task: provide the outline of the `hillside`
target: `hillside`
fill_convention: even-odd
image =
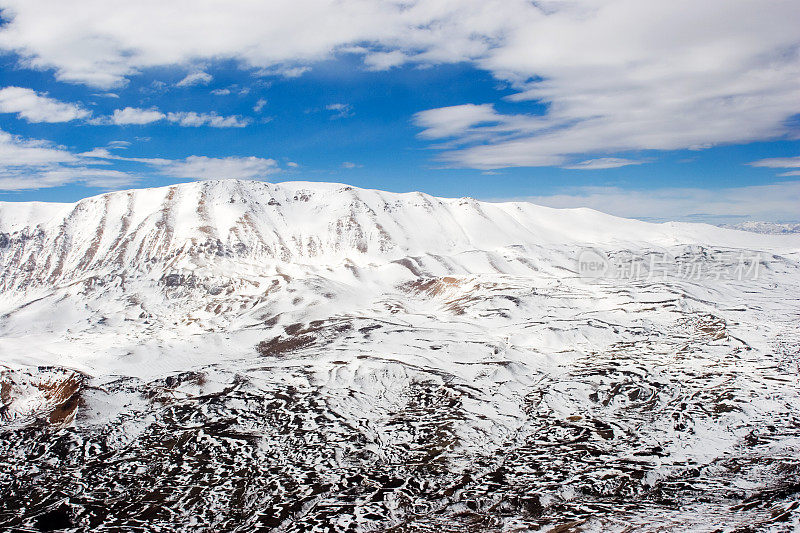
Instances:
[[[2,392],[0,527],[137,528],[191,523],[194,530],[358,530],[439,531],[575,530],[699,530],[710,522],[728,527],[791,528],[800,484],[800,333],[800,235],[764,235],[694,224],[653,224],[614,217],[587,209],[557,210],[524,203],[494,203],[367,190],[336,184],[293,182],[274,184],[230,180],[107,193],[71,204],[0,204],[0,380]]]

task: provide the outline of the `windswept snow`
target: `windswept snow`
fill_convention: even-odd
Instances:
[[[160,528],[164,530],[395,531],[630,531],[786,530],[797,526],[800,501],[800,333],[800,235],[762,235],[695,224],[657,224],[621,219],[587,209],[557,210],[524,203],[495,203],[358,189],[338,184],[219,181],[111,193],[62,206],[0,204],[0,358],[3,418],[0,523],[1,527]],[[583,270],[579,259],[587,251],[608,261],[605,276]]]

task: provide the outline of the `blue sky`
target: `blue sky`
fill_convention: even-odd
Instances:
[[[545,3],[419,0],[400,10],[394,2],[306,1],[260,6],[238,1],[208,29],[219,8],[212,2],[167,2],[141,2],[112,10],[105,3],[88,0],[68,11],[56,2],[0,0],[0,200],[72,201],[108,190],[161,185],[208,178],[332,181],[393,191],[421,190],[435,195],[528,200],[559,207],[588,206],[621,215],[657,220],[670,219],[731,222],[748,219],[785,221],[800,220],[800,35],[791,23],[800,13],[793,3],[777,2],[755,10],[745,2],[730,2],[722,15],[713,5],[681,12],[680,2],[652,2],[657,19],[631,1]],[[165,29],[141,24],[156,16]],[[705,16],[712,27],[696,29]],[[286,32],[292,21],[302,30]]]

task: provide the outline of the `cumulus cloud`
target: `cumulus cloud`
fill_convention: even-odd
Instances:
[[[253,111],[257,113],[260,113],[267,103],[267,100],[262,98],[263,99],[259,99],[253,107]]]
[[[446,164],[488,169],[515,166],[565,165],[633,150],[673,150],[777,138],[791,133],[789,118],[800,112],[800,36],[795,26],[800,17],[800,2],[779,0],[765,4],[748,0],[649,0],[599,0],[588,2],[572,0],[418,0],[409,2],[349,0],[303,0],[264,2],[230,1],[222,11],[214,0],[197,0],[187,9],[175,10],[173,3],[154,0],[121,3],[96,0],[69,3],[58,0],[0,0],[6,22],[0,29],[0,49],[17,53],[24,67],[53,70],[59,80],[109,88],[148,68],[178,65],[193,66],[209,60],[231,59],[258,72],[289,76],[301,74],[316,62],[344,53],[360,55],[369,69],[384,69],[403,64],[427,65],[466,62],[489,72],[516,91],[494,122],[468,122],[461,129],[439,123],[450,139],[440,145]],[[541,117],[524,113],[528,101],[544,105]],[[423,125],[428,139],[443,139],[434,127]],[[491,108],[461,110],[491,115]],[[82,24],[63,24],[65,20],[80,20]]]
[[[187,75],[176,84],[179,87],[186,87],[196,85],[205,85],[211,82],[213,78],[210,74],[202,71],[197,71]]]
[[[304,64],[330,57],[338,47],[351,43],[378,41],[385,37],[399,37],[440,15],[451,16],[458,13],[462,5],[443,9],[431,2],[409,9],[395,2],[366,2],[362,0],[326,1],[311,0],[264,2],[231,1],[221,11],[218,3],[211,0],[198,0],[182,9],[176,9],[173,3],[154,0],[120,3],[110,3],[103,0],[88,0],[70,5],[54,0],[3,0],[4,17],[10,20],[0,33],[0,47],[19,53],[28,65],[38,68],[53,68],[61,80],[108,87],[124,84],[127,77],[149,67],[194,63],[205,59],[231,58],[255,68],[271,69],[289,76],[302,74],[308,67]],[[64,20],[80,20],[82,24],[63,24]],[[480,1],[470,0],[471,5],[480,6]]]
[[[167,117],[166,115],[157,109],[153,108],[149,109],[144,109],[129,107],[115,110],[110,118],[110,123],[117,125],[143,125],[159,121]]]
[[[478,59],[503,42],[502,38],[509,29],[524,22],[533,7],[528,0],[418,0],[411,2],[348,0],[308,0],[261,2],[234,0],[226,3],[224,13],[213,0],[197,0],[185,9],[175,9],[174,3],[152,0],[111,4],[102,0],[87,0],[68,6],[57,0],[1,0],[5,16],[9,21],[0,32],[0,47],[18,53],[28,66],[55,69],[58,79],[107,87],[124,84],[127,78],[147,68],[177,65],[195,66],[209,60],[232,59],[247,67],[288,77],[302,75],[316,62],[331,58],[338,52],[361,53],[368,67],[383,69],[409,62],[428,64]],[[81,20],[81,25],[65,25],[63,20]]]
[[[628,190],[616,187],[572,187],[551,195],[532,196],[514,199],[529,201],[539,205],[560,208],[587,207],[619,216],[654,221],[676,220],[681,221],[719,223],[732,223],[748,220],[776,222],[800,222],[800,181],[793,181],[763,185],[715,189],[689,188],[666,188],[651,190]]]
[[[50,123],[67,122],[88,117],[92,113],[77,104],[62,102],[36,92],[28,88],[11,86],[0,89],[0,113],[16,113],[18,117],[27,121],[36,123],[45,122]]]

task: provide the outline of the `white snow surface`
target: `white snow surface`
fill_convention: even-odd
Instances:
[[[296,450],[326,486],[344,482],[342,472],[418,463],[417,451],[452,474],[480,481],[503,466],[506,485],[466,485],[438,498],[429,515],[415,511],[428,496],[391,491],[367,518],[360,504],[336,515],[341,530],[435,523],[444,515],[454,525],[467,513],[488,513],[486,530],[546,529],[572,517],[587,530],[622,531],[633,523],[642,530],[703,530],[709,519],[732,528],[755,524],[776,531],[792,521],[774,522],[774,511],[797,508],[796,492],[730,510],[791,481],[800,470],[800,384],[797,371],[800,358],[800,235],[763,235],[691,223],[656,224],[618,218],[588,209],[553,209],[520,202],[495,203],[368,190],[338,184],[303,182],[268,183],[224,180],[109,193],[68,204],[0,204],[0,369],[5,377],[3,412],[8,428],[23,427],[61,402],[36,381],[54,383],[54,372],[86,376],[81,407],[61,425],[80,431],[114,427],[113,447],[140,442],[164,413],[151,400],[182,405],[232,389],[266,397],[287,391],[324,397],[323,419],[343,421],[321,447],[306,443]],[[716,275],[684,276],[675,271],[642,279],[588,279],[580,274],[576,258],[587,248],[618,259],[666,254],[698,264]],[[274,527],[284,531],[307,527],[340,498],[333,488]],[[289,445],[243,414],[236,426],[261,436],[261,451]],[[741,266],[742,257],[759,259],[757,277],[721,276]],[[542,509],[510,502],[507,490],[536,496]],[[35,518],[0,513],[0,524],[26,525]],[[307,415],[301,430],[321,433],[321,419]],[[232,526],[210,518],[193,528],[217,530]],[[226,396],[225,409],[247,412],[238,401]],[[354,431],[360,441],[335,437]],[[666,493],[676,504],[656,504]],[[699,493],[715,495],[698,504]],[[251,525],[263,519],[253,510]]]

